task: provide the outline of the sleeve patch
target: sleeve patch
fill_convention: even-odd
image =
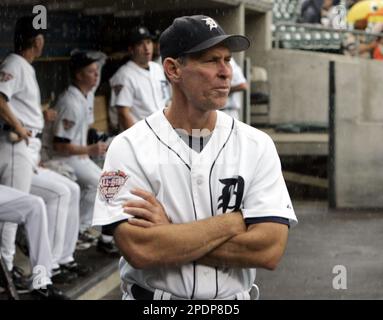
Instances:
[[[115,171],[104,172],[101,176],[99,183],[99,193],[102,200],[108,203],[113,200],[120,190],[121,188],[126,182],[129,177],[130,176],[119,170]]]
[[[63,128],[66,130],[70,130],[75,124],[75,122],[67,119],[64,119],[62,120],[63,124]]]
[[[0,82],[6,82],[13,79],[13,75],[5,72],[4,71],[0,71]]]
[[[123,85],[116,85],[112,87],[113,90],[116,96],[118,96],[121,91],[123,87]]]

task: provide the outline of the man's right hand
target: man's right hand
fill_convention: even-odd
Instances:
[[[23,140],[25,140],[28,146],[29,142],[29,137],[31,136],[31,132],[24,127],[20,125],[20,126],[15,127],[14,132],[11,132],[9,136],[11,142],[19,142]]]
[[[88,152],[89,156],[101,156],[105,154],[108,146],[107,144],[102,142],[97,142],[99,143],[93,144],[88,146]]]

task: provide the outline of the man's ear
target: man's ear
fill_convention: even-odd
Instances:
[[[74,75],[74,80],[77,82],[81,81],[83,77],[82,72],[82,70],[77,70]]]
[[[180,63],[175,59],[171,58],[167,58],[163,61],[163,65],[164,71],[168,79],[172,82],[178,82],[180,78],[181,71],[180,67]]]
[[[130,44],[127,48],[127,52],[129,57],[132,57],[133,53],[133,46],[131,45]]]

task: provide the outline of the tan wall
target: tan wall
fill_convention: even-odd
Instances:
[[[347,57],[339,55],[321,54],[317,53],[285,50],[271,50],[263,53],[258,52],[254,61],[267,69],[269,76],[271,91],[270,122],[275,124],[289,122],[315,122],[329,124],[329,64],[331,60],[335,61],[335,82],[336,86],[335,115],[335,153],[330,155],[330,159],[334,158],[335,203],[336,207],[352,208],[356,207],[365,208],[383,208],[383,149],[381,145],[383,134],[383,63],[377,61]]]
[[[383,150],[382,146],[383,128],[383,63],[370,60],[357,60],[357,62],[345,61],[336,63],[335,67],[337,88],[336,104],[335,165],[335,181],[336,203],[337,207],[349,207],[383,208]]]

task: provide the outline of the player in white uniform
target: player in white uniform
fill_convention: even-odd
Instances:
[[[17,188],[26,192],[30,191],[34,194],[42,197],[47,205],[48,223],[48,229],[54,263],[54,279],[66,281],[75,276],[63,276],[59,264],[66,267],[73,266],[74,261],[73,257],[77,236],[73,230],[78,229],[79,213],[79,187],[68,179],[52,171],[39,167],[41,142],[41,135],[44,124],[44,118],[41,108],[40,93],[34,69],[31,64],[42,52],[44,44],[44,38],[40,31],[33,29],[32,23],[33,17],[27,17],[19,20],[15,32],[15,49],[17,53],[9,55],[4,61],[0,68],[4,81],[0,81],[0,91],[2,95],[2,103],[11,117],[5,118],[4,125],[8,132],[3,132],[2,146],[9,155],[3,159],[8,162],[3,164],[3,174],[1,183],[12,186],[17,187],[15,183],[9,184],[9,174],[19,179],[24,185]],[[13,259],[15,252],[15,237],[18,225],[6,223],[1,234],[1,253],[8,268],[13,270]],[[25,141],[11,144],[7,138],[12,130],[21,135],[16,129],[20,122],[27,133],[28,147]],[[10,150],[23,147],[23,154],[14,160],[14,153]],[[9,121],[13,117],[15,121]],[[21,163],[19,167],[17,160]]]
[[[89,107],[88,95],[97,84],[99,75],[99,68],[96,62],[98,61],[93,55],[89,56],[85,51],[73,52],[70,65],[73,84],[68,87],[65,92],[61,94],[55,106],[58,114],[57,118],[53,127],[53,140],[54,158],[63,161],[73,168],[74,172],[81,187],[80,233],[83,233],[91,227],[94,202],[99,178],[101,174],[101,170],[88,156],[101,156],[105,154],[107,146],[104,142],[87,145],[87,136],[89,124]],[[98,242],[98,248],[107,253],[116,253],[117,251],[110,236],[102,235]]]
[[[69,298],[59,290],[53,287],[51,278],[52,262],[51,250],[47,230],[47,217],[45,205],[42,199],[2,185],[0,185],[0,221],[5,222],[11,222],[17,224],[23,224],[25,225],[29,248],[29,254],[32,271],[31,283],[30,284],[32,295],[42,299],[54,299],[65,300]]]
[[[24,26],[32,21],[24,17],[17,21],[15,32],[15,49],[17,53],[8,55],[0,67],[0,98],[1,120],[0,149],[1,153],[0,162],[0,183],[29,193],[33,173],[31,156],[27,149],[28,140],[38,134],[43,125],[43,117],[40,108],[40,97],[34,69],[30,64],[34,58],[41,55],[44,44],[44,38],[40,30],[36,30],[31,26]],[[2,227],[1,240],[1,254],[8,268],[12,271],[13,265],[14,247],[17,225],[8,223]],[[28,55],[22,55],[27,49]],[[12,132],[16,133],[16,137]]]
[[[98,87],[100,83],[102,69],[106,61],[107,56],[102,52],[98,51],[86,50],[82,51],[88,56],[95,60],[96,65],[97,63],[98,69],[98,75],[96,85],[91,89],[87,95],[88,105],[88,125],[92,125],[94,122],[94,108],[95,94]],[[71,55],[81,52],[81,50],[77,49],[76,49],[71,52]]]
[[[62,173],[75,181],[77,180],[74,170],[71,166],[67,165],[66,161],[58,160],[57,158],[53,160],[52,157],[54,156],[52,148],[53,136],[53,124],[46,126],[45,125],[43,139],[43,150],[42,157],[44,166],[45,166],[59,173]],[[94,60],[98,67],[98,73],[99,75],[106,60],[106,55],[99,51],[95,51],[75,49],[71,51],[71,55],[79,54],[86,54]],[[88,111],[87,119],[88,125],[94,124],[94,107],[95,93],[100,82],[101,77],[99,76],[96,84],[88,93],[86,97],[87,101],[87,113]],[[80,237],[78,239],[76,248],[79,250],[82,249],[88,249],[95,240],[94,236],[87,232],[83,232],[89,227],[89,222],[82,224]],[[85,215],[92,212],[93,204],[92,202],[89,208],[87,208],[88,204],[84,202],[86,208],[84,209]],[[80,190],[79,192],[79,198],[80,196]]]
[[[242,92],[248,89],[247,82],[240,67],[233,58],[230,61],[232,69],[233,77],[232,75],[231,86],[229,96],[226,105],[221,110],[227,114],[238,120],[240,117],[240,113],[243,100],[243,96]]]
[[[130,127],[136,122],[147,117],[156,111],[164,108],[169,98],[169,92],[168,83],[166,79],[162,68],[156,63],[151,61],[153,54],[153,47],[152,36],[146,27],[136,27],[130,31],[128,50],[131,56],[131,60],[119,68],[110,80],[110,85],[112,89],[110,106],[117,109],[120,129],[124,130]]]
[[[282,256],[287,240],[288,226],[295,225],[297,221],[283,177],[279,158],[272,140],[265,134],[218,111],[226,102],[230,87],[231,73],[230,60],[232,52],[248,49],[249,41],[246,37],[237,35],[226,35],[222,29],[212,18],[200,15],[175,19],[172,25],[164,31],[160,39],[161,54],[165,72],[171,83],[173,94],[171,107],[155,113],[115,138],[108,150],[103,173],[100,180],[93,221],[94,225],[107,225],[123,255],[120,261],[120,270],[124,299],[248,299],[256,274],[255,267],[274,269]],[[201,133],[201,137],[197,137],[196,131]]]

